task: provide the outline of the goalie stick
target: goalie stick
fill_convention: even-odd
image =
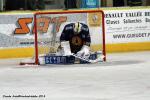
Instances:
[[[102,59],[105,57],[103,55],[94,60],[90,59],[86,59],[82,57],[75,55],[77,54],[72,54],[73,57],[74,55],[74,57],[87,62],[90,63],[96,63],[104,61]]]

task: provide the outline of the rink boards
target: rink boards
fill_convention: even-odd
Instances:
[[[106,35],[105,33],[106,43],[106,52],[118,52],[137,51],[150,50],[150,8],[148,7],[142,8],[131,8],[111,9],[109,8],[110,9],[105,8],[104,10],[105,16],[105,27]],[[17,13],[15,12],[10,14],[6,13],[1,13],[0,16],[0,21],[1,25],[0,30],[0,58],[5,58],[24,57],[28,57],[33,56],[34,49],[30,47],[14,47],[10,46],[15,42],[17,46],[18,40],[13,40],[13,35],[7,42],[3,42],[6,40],[13,34],[15,30],[11,29],[17,27],[14,25],[12,25],[12,23],[16,24],[19,17],[17,16],[21,16],[21,18],[32,17],[33,17],[33,12],[25,13]],[[94,48],[97,48],[97,45],[94,45]],[[8,45],[6,48],[5,45],[8,44]],[[16,19],[17,20],[12,20],[12,19]],[[9,29],[8,27],[9,25]]]

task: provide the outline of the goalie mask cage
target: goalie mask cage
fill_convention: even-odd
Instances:
[[[103,61],[106,61],[105,41],[105,33],[104,16],[104,12],[101,10],[67,10],[65,11],[56,11],[40,12],[36,12],[34,15],[34,51],[35,51],[33,55],[34,61],[31,63],[27,63],[30,64],[39,64],[39,56],[44,55],[48,53],[53,53],[57,52],[57,50],[60,44],[59,39],[62,31],[65,25],[71,23],[77,22],[81,22],[86,24],[88,25],[91,37],[91,51],[95,52],[97,51],[101,51],[104,56]]]

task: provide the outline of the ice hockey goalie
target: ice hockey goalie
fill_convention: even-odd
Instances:
[[[91,39],[90,35],[89,28],[86,24],[79,22],[75,22],[77,23],[70,23],[64,26],[63,30],[60,37],[60,46],[56,54],[57,55],[47,55],[45,58],[45,63],[48,64],[69,64],[76,63],[76,59],[80,60],[77,62],[79,63],[91,63],[91,59],[93,61],[98,58],[96,53],[91,53],[90,50]]]
[[[90,43],[91,43],[91,38],[90,37],[89,29],[88,26],[86,24],[78,22],[77,23],[70,23],[70,24],[68,24],[64,28],[62,33],[60,37],[61,47],[62,47],[62,49],[64,49],[65,52],[64,53],[68,55],[68,53],[70,53],[69,49],[67,49],[67,47],[69,48],[68,46],[70,45],[70,50],[71,50],[71,53],[77,54],[79,56],[83,57],[83,58],[88,59],[88,57],[90,56]],[[66,45],[63,45],[65,43]],[[68,50],[67,52],[66,50]],[[68,46],[65,46],[68,45]],[[67,44],[68,43],[68,44]]]

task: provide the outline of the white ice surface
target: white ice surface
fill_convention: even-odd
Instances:
[[[107,62],[99,64],[69,65],[60,65],[38,66],[18,66],[20,59],[12,59],[0,60],[0,100],[150,100],[150,52],[130,52],[132,53],[127,53],[107,54]],[[13,95],[18,96],[16,95],[27,96],[34,96],[45,95],[45,97],[13,97]],[[10,96],[12,97],[5,97]]]

